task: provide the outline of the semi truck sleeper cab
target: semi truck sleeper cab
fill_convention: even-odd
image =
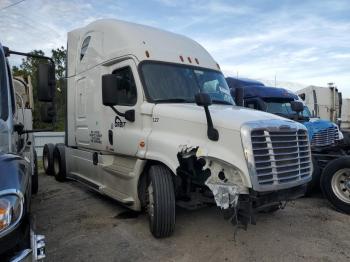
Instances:
[[[252,221],[256,210],[279,205],[281,202],[303,196],[306,183],[311,180],[312,166],[307,130],[302,124],[266,113],[235,106],[224,77],[217,63],[201,45],[186,37],[146,26],[115,20],[99,20],[68,33],[67,120],[65,145],[56,145],[53,163],[48,163],[47,172],[53,172],[57,180],[64,181],[68,176],[81,182],[137,211],[145,209],[149,216],[151,233],[156,237],[165,237],[173,234],[175,223],[175,203],[190,208],[209,203],[216,204],[219,208],[231,211],[244,225]]]

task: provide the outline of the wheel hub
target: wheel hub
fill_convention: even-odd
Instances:
[[[345,181],[344,185],[347,190],[350,191],[350,179],[347,179],[347,181]]]
[[[337,198],[344,202],[348,204],[350,204],[350,168],[345,168],[347,169],[341,169],[334,173],[331,182],[332,189]]]

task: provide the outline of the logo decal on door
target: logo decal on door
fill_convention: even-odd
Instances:
[[[119,117],[120,116],[115,116],[114,126],[117,127],[124,128],[126,123],[126,121],[122,121]]]

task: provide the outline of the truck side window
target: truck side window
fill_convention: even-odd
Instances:
[[[11,69],[9,65],[10,64],[7,64],[8,78],[9,80],[10,78],[9,84],[10,90],[11,104],[12,110],[12,114],[15,114],[16,109],[15,96],[12,77],[11,70]]]
[[[85,38],[82,44],[80,55],[80,60],[82,60],[86,52],[89,45],[90,39],[91,41],[91,36],[89,36]]]
[[[136,104],[137,99],[137,95],[136,86],[132,72],[130,67],[124,67],[113,71],[113,75],[115,73],[120,80],[120,86],[118,86],[118,101],[119,101],[118,105],[127,106],[132,106]]]

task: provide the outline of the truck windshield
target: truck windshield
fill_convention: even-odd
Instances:
[[[290,102],[266,102],[265,100],[266,107],[266,111],[273,114],[282,115],[286,117],[292,117],[297,113],[291,109],[291,105]],[[305,106],[304,105],[304,109],[301,114],[301,115],[306,118],[310,118],[311,116],[309,109]]]
[[[234,102],[230,93],[229,88],[224,77],[221,72],[212,70],[183,65],[170,64],[164,63],[151,62],[142,64],[141,69],[144,81],[146,94],[151,102],[160,103],[194,103],[195,94],[202,92],[208,93],[212,100],[213,104],[221,104],[234,105]]]

